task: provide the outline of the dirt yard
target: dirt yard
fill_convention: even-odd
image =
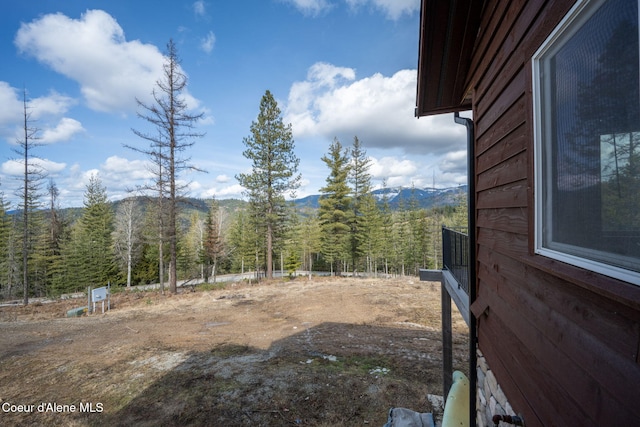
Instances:
[[[275,281],[258,285],[230,284],[221,289],[201,289],[174,295],[151,292],[122,292],[112,295],[110,312],[66,319],[66,310],[86,304],[82,299],[0,309],[0,425],[49,426],[174,426],[197,425],[224,426],[383,426],[390,407],[405,407],[424,412],[433,411],[427,394],[442,395],[440,311],[440,284],[409,279],[298,279],[294,281]],[[454,319],[454,368],[466,371],[467,343],[465,322],[458,315]]]

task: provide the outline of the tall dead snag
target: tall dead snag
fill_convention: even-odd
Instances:
[[[34,161],[34,157],[31,150],[40,145],[37,143],[38,139],[37,134],[39,130],[31,125],[31,115],[29,111],[25,89],[23,92],[23,137],[17,140],[16,146],[13,150],[20,158],[16,160],[22,163],[24,172],[21,179],[22,183],[18,196],[21,200],[18,206],[22,212],[22,261],[23,283],[23,301],[24,305],[28,305],[29,283],[29,273],[28,264],[33,231],[30,226],[30,214],[38,208],[38,193],[44,173],[41,167]]]
[[[187,84],[187,77],[182,71],[175,44],[170,39],[167,48],[162,78],[158,80],[152,93],[154,102],[147,104],[137,100],[139,106],[144,111],[138,112],[138,116],[154,126],[155,132],[149,133],[133,129],[134,134],[151,143],[148,149],[131,148],[148,156],[157,169],[154,173],[160,201],[163,205],[158,215],[163,215],[162,211],[166,209],[167,214],[166,233],[162,233],[169,245],[169,290],[173,293],[177,293],[177,221],[178,201],[185,194],[188,184],[178,184],[179,173],[185,170],[197,170],[190,162],[190,158],[183,156],[184,152],[194,144],[194,139],[204,135],[194,131],[195,123],[202,118],[203,114],[191,114],[184,95]]]

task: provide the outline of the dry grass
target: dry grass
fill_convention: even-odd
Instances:
[[[20,404],[58,403],[63,405],[100,404],[101,413],[0,413],[0,425],[132,425],[323,426],[383,425],[390,407],[406,407],[425,412],[432,410],[426,394],[441,394],[440,284],[423,283],[408,279],[389,280],[319,279],[313,281],[275,282],[252,286],[239,285],[172,296],[149,293],[115,294],[111,313],[71,319],[62,318],[72,301],[38,306],[2,308],[0,312],[0,397],[3,403]],[[457,318],[455,352],[458,368],[465,368],[466,345],[464,322]]]

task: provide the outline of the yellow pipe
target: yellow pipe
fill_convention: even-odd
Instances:
[[[453,383],[450,389],[446,400],[442,424],[442,427],[469,427],[469,406],[470,400],[469,381],[465,374],[459,371],[455,371],[452,376]]]

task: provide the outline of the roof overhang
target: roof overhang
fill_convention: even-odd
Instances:
[[[469,94],[468,79],[471,59],[480,25],[480,19],[484,1],[480,0],[422,0],[421,7],[416,109],[415,113],[417,117],[450,112],[462,111],[471,109],[471,100]]]

